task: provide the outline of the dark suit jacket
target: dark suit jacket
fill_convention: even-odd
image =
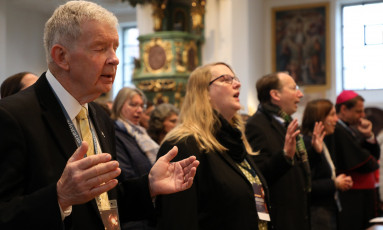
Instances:
[[[335,184],[332,178],[332,171],[323,151],[321,153],[317,153],[313,148],[311,144],[312,136],[304,136],[305,145],[307,149],[309,154],[309,158],[311,173],[312,182],[311,199],[311,206],[318,206],[336,208],[336,205],[334,197],[336,190]],[[333,152],[330,152],[331,146],[325,146],[329,149],[329,153],[332,159]],[[327,135],[326,139],[330,137]]]
[[[77,148],[73,137],[61,108],[44,74],[35,84],[27,89],[15,95],[0,100],[0,154],[1,158],[0,165],[0,229],[103,229],[102,222],[94,199],[82,205],[74,205],[72,214],[62,222],[57,199],[56,184],[62,173],[67,161]],[[148,189],[148,182],[145,178],[140,180],[128,182],[119,185],[108,193],[111,200],[118,197],[120,218],[130,217],[135,218],[144,214],[146,210],[150,210],[151,201]],[[109,152],[115,159],[115,146],[113,125],[103,110],[94,103],[89,103],[89,113],[96,130],[99,141],[103,152]]]
[[[173,230],[231,229],[251,230],[258,229],[258,218],[252,186],[245,176],[240,170],[236,164],[226,152],[220,153],[216,152],[212,153],[207,153],[199,151],[198,146],[194,138],[190,137],[188,139],[177,143],[164,142],[159,151],[158,157],[164,155],[175,143],[180,151],[174,160],[179,160],[194,155],[200,162],[192,187],[185,191],[175,194],[157,197],[158,219],[158,229]],[[265,189],[266,199],[268,198],[268,192],[266,183],[260,172],[248,157],[249,162],[256,171]]]
[[[117,159],[120,165],[122,177],[124,180],[128,179],[137,178],[148,174],[152,166],[147,156],[141,149],[138,144],[136,140],[132,135],[128,133],[123,123],[119,120],[115,121],[116,139]]]
[[[295,157],[293,166],[287,162],[282,153],[285,139],[286,129],[276,119],[269,115],[259,109],[254,115],[248,119],[246,126],[246,135],[249,142],[254,151],[260,151],[260,153],[254,157],[255,162],[262,172],[270,188],[271,211],[273,223],[276,229],[281,230],[304,230],[309,229],[308,192],[304,190],[305,186],[305,172],[302,166]]]
[[[372,172],[379,168],[377,161],[380,156],[380,148],[377,143],[373,144],[369,143],[356,132],[354,137],[349,130],[348,130],[342,125],[338,122],[335,129],[334,135],[336,164],[337,172],[340,173],[347,173],[351,171],[355,171],[361,173],[367,173]]]

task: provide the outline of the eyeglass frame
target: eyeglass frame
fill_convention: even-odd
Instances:
[[[128,102],[128,105],[133,108],[136,109],[140,108],[144,111],[145,111],[147,107],[146,104],[144,104],[140,105],[139,103],[135,104],[130,104],[132,103]]]
[[[229,84],[231,85],[232,84],[234,80],[238,82],[239,83],[240,81],[238,77],[236,76],[231,76],[227,74],[223,74],[209,82],[209,86],[211,85],[217,80],[221,78],[226,76],[230,77],[231,80],[228,81],[225,77],[225,80],[224,81]]]

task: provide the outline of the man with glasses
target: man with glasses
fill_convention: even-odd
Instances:
[[[279,72],[264,76],[256,82],[256,87],[260,104],[256,113],[248,119],[246,126],[246,136],[254,152],[259,150],[259,154],[253,157],[256,163],[261,170],[266,179],[270,189],[271,211],[271,218],[276,229],[290,230],[306,230],[310,229],[309,219],[308,198],[310,187],[310,173],[307,158],[307,153],[301,139],[297,137],[297,150],[296,154],[292,156],[288,156],[284,150],[285,139],[287,126],[296,121],[292,121],[291,115],[297,111],[297,105],[303,96],[302,92],[298,88],[293,78],[285,72]]]

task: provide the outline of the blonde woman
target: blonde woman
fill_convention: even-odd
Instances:
[[[238,78],[234,73],[230,66],[224,63],[213,63],[198,68],[191,73],[188,83],[184,102],[179,117],[179,125],[167,134],[164,141],[159,150],[158,157],[162,156],[174,145],[178,146],[179,151],[177,159],[182,159],[192,155],[196,156],[200,163],[193,185],[190,189],[173,195],[157,197],[158,221],[158,229],[164,229],[168,230],[175,229],[239,229],[243,230],[250,229],[271,229],[270,210],[267,185],[260,171],[249,157],[251,149],[245,137],[241,117],[238,112],[241,108],[239,97],[241,84]],[[296,121],[288,129],[285,151],[293,155],[295,151],[295,138],[298,133]]]

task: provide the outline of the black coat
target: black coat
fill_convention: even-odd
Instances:
[[[57,199],[56,184],[62,173],[67,161],[77,148],[74,138],[70,130],[63,112],[44,74],[35,84],[27,89],[15,95],[0,100],[0,228],[2,229],[104,229],[96,203],[94,199],[82,205],[74,205],[72,213],[62,223]],[[118,198],[120,218],[130,218],[135,219],[151,211],[152,206],[148,188],[148,181],[146,176],[141,179],[122,183],[108,193],[110,199]],[[102,151],[110,153],[115,160],[114,128],[112,123],[102,108],[93,103],[89,103],[89,114],[96,131]]]
[[[364,137],[363,139],[358,132],[355,132],[354,137],[351,132],[340,124],[339,120],[334,131],[335,154],[337,173],[347,173],[353,171],[361,173],[367,173],[372,172],[379,168],[377,161],[380,156],[380,148],[377,143],[373,144],[366,141]]]
[[[134,178],[138,178],[147,174],[148,174],[152,166],[149,160],[145,154],[141,149],[138,144],[136,140],[132,135],[128,133],[123,123],[117,120],[115,123],[116,137],[116,141],[117,159],[120,165],[121,171],[121,177],[125,180]]]
[[[201,152],[197,147],[198,145],[193,137],[188,137],[187,139],[177,143],[172,143],[167,141],[163,143],[159,151],[158,157],[162,156],[175,145],[177,146],[179,151],[175,160],[179,160],[195,155],[200,162],[192,187],[185,191],[175,194],[157,197],[158,219],[158,229],[171,230],[176,230],[231,229],[251,230],[258,229],[258,218],[252,186],[233,160],[226,152],[221,153],[215,152],[211,153]],[[265,190],[266,200],[268,197],[268,191],[266,183],[261,173],[247,156],[248,161],[255,170],[262,183]]]
[[[259,155],[254,156],[254,160],[269,184],[271,205],[272,208],[271,215],[274,227],[279,230],[305,230],[310,229],[309,216],[309,206],[308,202],[309,196],[309,192],[305,190],[306,184],[305,180],[306,176],[302,164],[298,162],[297,157],[294,157],[294,166],[288,163],[283,154],[283,149],[286,131],[286,128],[272,116],[263,112],[261,108],[254,115],[248,119],[246,126],[246,135],[249,142],[254,151],[260,151]]]
[[[321,153],[317,153],[313,148],[311,144],[312,136],[304,136],[305,145],[307,149],[309,154],[309,158],[311,173],[312,182],[311,199],[311,206],[323,206],[327,207],[336,208],[336,204],[335,202],[334,195],[336,191],[335,183],[332,177],[332,171],[323,151]],[[334,156],[333,155],[334,152],[329,151],[333,149],[332,146],[327,146],[330,155],[333,161]],[[331,136],[326,136],[325,139],[331,138]]]

